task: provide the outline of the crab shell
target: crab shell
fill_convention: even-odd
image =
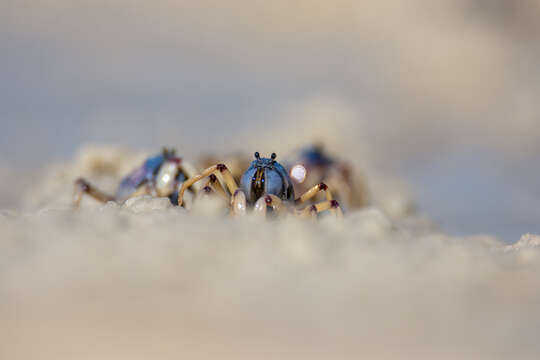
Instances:
[[[185,175],[179,171],[178,165],[182,159],[177,157],[160,154],[147,159],[141,166],[122,179],[116,193],[115,197],[121,201],[125,201],[139,190],[142,185],[149,183],[153,183],[158,196],[171,196],[175,191],[177,184],[185,181]]]
[[[258,158],[252,162],[250,166],[241,178],[241,182],[240,186],[244,193],[248,202],[252,204],[256,202],[263,194],[269,194],[274,195],[285,201],[294,201],[295,197],[293,183],[287,172],[283,166],[273,159],[265,158]]]

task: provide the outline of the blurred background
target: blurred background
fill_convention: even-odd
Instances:
[[[83,144],[106,144],[153,152],[165,145],[176,146],[184,156],[229,151],[285,151],[314,140],[324,140],[329,150],[353,161],[369,181],[371,171],[404,180],[419,208],[452,234],[491,233],[511,243],[527,232],[540,233],[540,170],[538,164],[540,125],[540,1],[524,0],[311,1],[197,1],[3,0],[0,4],[0,196],[0,208],[16,208],[21,194],[39,180],[40,170],[55,162],[70,160]]]

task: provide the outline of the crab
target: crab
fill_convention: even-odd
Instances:
[[[314,144],[300,149],[286,157],[284,162],[284,166],[289,175],[296,193],[305,191],[317,183],[324,182],[336,190],[334,196],[347,208],[364,207],[367,203],[366,187],[360,178],[352,176],[351,166],[345,162],[328,154],[321,144]]]
[[[178,204],[182,206],[184,193],[189,187],[202,180],[208,178],[204,189],[208,192],[217,191],[223,194],[226,193],[221,184],[222,182],[229,192],[230,214],[235,215],[245,215],[250,208],[254,214],[265,216],[270,212],[277,216],[285,215],[291,213],[303,217],[316,218],[318,213],[328,210],[341,218],[343,214],[338,201],[334,200],[328,186],[322,182],[310,188],[296,199],[293,183],[285,168],[276,160],[276,154],[272,153],[270,158],[262,158],[259,153],[255,151],[254,155],[255,159],[241,177],[239,187],[231,172],[224,163],[219,163],[208,168],[201,173],[186,180],[182,185],[178,194]],[[325,193],[326,199],[321,202],[312,204],[308,203],[312,198],[321,192]],[[219,175],[221,181],[215,181]]]
[[[163,153],[147,158],[141,166],[133,171],[122,179],[116,191],[115,195],[110,195],[98,189],[83,178],[80,178],[75,181],[75,190],[73,200],[74,208],[78,208],[82,199],[85,194],[103,203],[111,201],[119,203],[123,203],[130,198],[145,195],[150,195],[162,197],[168,197],[173,205],[177,205],[178,201],[178,189],[180,185],[186,179],[192,176],[197,172],[193,166],[187,162],[176,156],[176,150],[164,148],[162,152]]]

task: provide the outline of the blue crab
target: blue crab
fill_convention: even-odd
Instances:
[[[164,197],[168,197],[175,206],[178,202],[178,188],[187,178],[194,175],[196,171],[190,164],[177,157],[174,149],[163,149],[162,153],[149,158],[138,168],[133,171],[122,179],[116,191],[115,195],[110,195],[98,189],[83,178],[80,178],[75,181],[75,189],[73,202],[76,209],[79,205],[84,194],[104,203],[112,201],[119,203],[123,203],[128,199],[136,196],[149,195]]]
[[[352,208],[365,206],[368,203],[367,196],[366,186],[358,176],[353,176],[351,166],[345,162],[327,153],[321,144],[314,144],[316,145],[307,146],[298,150],[286,157],[284,165],[289,175],[296,193],[306,191],[315,184],[323,182],[335,189],[334,196],[347,208]]]
[[[318,213],[328,210],[332,212],[338,217],[342,217],[342,211],[338,202],[333,198],[330,190],[326,184],[322,183],[316,184],[305,192],[300,197],[296,198],[293,183],[285,168],[276,159],[276,154],[272,153],[271,158],[261,158],[259,152],[254,152],[255,159],[241,177],[240,186],[238,186],[232,174],[224,163],[220,163],[209,167],[200,174],[187,179],[182,185],[178,194],[178,204],[182,205],[185,190],[199,181],[208,178],[207,184],[204,188],[208,192],[214,191],[225,192],[221,185],[222,181],[229,193],[230,199],[230,211],[232,215],[245,215],[250,207],[253,213],[265,216],[269,211],[277,215],[293,213],[302,217],[315,217]],[[311,199],[322,191],[327,196],[324,201],[306,206]],[[214,181],[212,176],[221,178],[220,182]]]

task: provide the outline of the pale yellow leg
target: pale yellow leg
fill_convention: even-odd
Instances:
[[[325,183],[321,183],[314,186],[303,194],[300,198],[296,199],[296,204],[301,204],[311,199],[316,196],[319,192],[324,191],[326,196],[326,200],[330,202],[333,201],[333,197],[331,191]],[[338,207],[330,207],[329,210],[335,215],[339,217],[342,213],[341,209],[338,205]]]
[[[231,203],[231,211],[232,215],[239,216],[247,215],[246,214],[247,208],[247,204],[246,197],[243,191],[239,189],[237,190],[236,190],[232,196]]]
[[[222,177],[231,195],[235,195],[234,194],[238,188],[238,187],[234,178],[232,174],[224,164],[220,164],[216,165],[218,166],[219,173]]]
[[[259,198],[255,203],[253,211],[254,214],[259,216],[266,217],[267,207],[271,207],[274,212],[279,215],[282,215],[285,208],[281,199],[273,194],[267,194]]]
[[[142,185],[137,188],[129,197],[130,198],[147,195],[156,196],[158,195],[153,187],[153,186],[146,184],[147,185]]]
[[[341,208],[339,204],[336,200],[327,200],[320,203],[309,206],[297,212],[299,216],[304,218],[313,217],[313,214],[317,214],[327,210],[334,211],[334,214],[339,218],[343,217],[343,213]]]
[[[330,201],[334,199],[333,198],[331,192],[326,184],[322,183],[319,184],[314,186],[303,194],[302,196],[295,201],[297,204],[301,204],[311,199],[319,193],[319,192],[324,191],[326,195],[326,200]]]
[[[196,198],[207,196],[213,196],[213,194],[217,193],[221,199],[225,200],[225,202],[230,201],[232,207],[232,211],[233,215],[238,215],[241,211],[243,203],[244,204],[243,208],[245,209],[245,201],[242,203],[241,197],[237,196],[230,198],[221,185],[217,178],[215,174],[211,174],[207,178],[202,184],[201,190],[196,193]],[[238,193],[238,190],[235,192]]]
[[[231,211],[231,215],[236,216],[242,216],[246,214],[247,208],[247,203],[246,198],[244,192],[238,189],[229,197],[229,196],[222,187],[216,176],[212,173],[208,178],[198,195],[209,195],[215,192],[219,193],[222,198],[226,200],[226,201],[230,199]]]
[[[186,177],[188,179],[197,175],[199,173],[198,172],[194,166],[190,163],[186,161],[182,160],[178,165],[179,171],[181,171]],[[195,184],[192,188],[195,192],[199,192],[202,188],[199,184]]]
[[[209,187],[217,193],[223,198],[228,201],[228,196],[215,175],[211,174],[201,188],[203,190],[205,190]]]
[[[93,186],[89,182],[82,178],[78,178],[75,183],[75,189],[73,197],[73,208],[76,209],[80,206],[80,203],[84,194],[86,194],[99,201],[103,203],[110,201],[115,201],[114,197],[107,194]]]
[[[201,174],[192,177],[188,179],[183,183],[181,188],[179,192],[178,201],[179,207],[183,202],[183,197],[185,190],[197,182],[203,179],[207,176],[221,174],[228,189],[233,196],[238,188],[238,187],[231,173],[224,164],[218,164],[204,170]]]

